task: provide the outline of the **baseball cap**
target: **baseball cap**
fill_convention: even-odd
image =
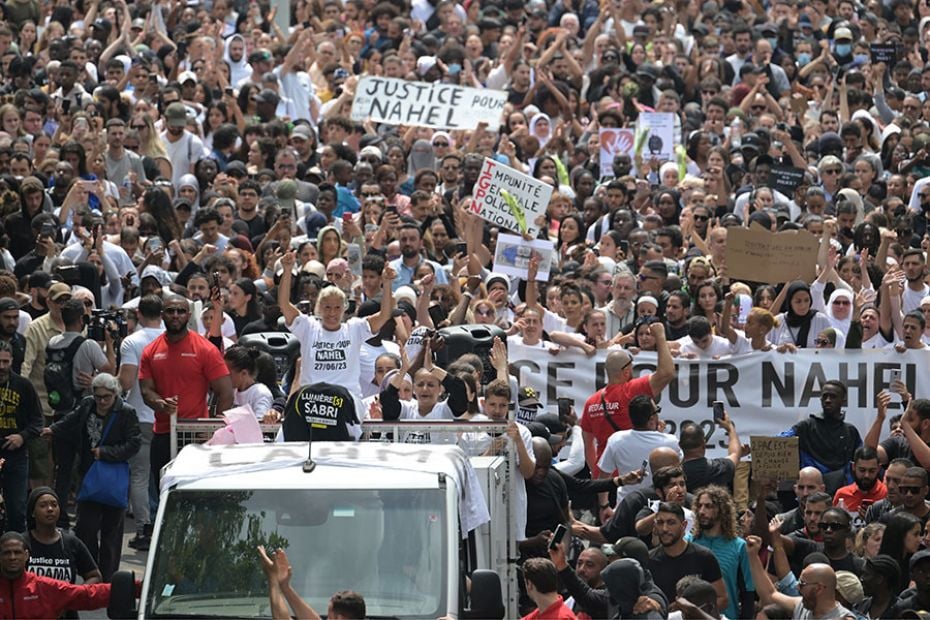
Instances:
[[[232,176],[243,177],[247,176],[247,169],[244,163],[240,161],[234,161],[227,164],[225,172],[228,176]]]
[[[852,32],[849,28],[845,27],[840,27],[835,30],[834,35],[834,41],[845,40],[852,40],[853,38]]]
[[[187,108],[181,102],[173,102],[166,108],[165,113],[166,122],[169,126],[180,127],[186,126],[187,122]]]
[[[28,285],[31,288],[43,288],[48,289],[52,283],[52,278],[47,272],[41,271],[36,271],[29,276]]]
[[[860,603],[864,598],[864,594],[861,582],[855,574],[849,571],[840,570],[836,572],[837,591],[847,602],[854,605]]]
[[[270,51],[264,49],[260,49],[252,52],[248,57],[248,62],[250,63],[266,61],[271,61],[273,57]]]
[[[280,100],[280,98],[276,92],[270,89],[262,89],[260,92],[253,96],[253,100],[258,103],[269,103],[277,105]]]
[[[638,538],[629,536],[620,538],[614,545],[614,550],[620,558],[630,558],[639,561],[642,566],[646,566],[649,558],[649,552],[644,542]]]
[[[565,438],[566,427],[560,420],[557,414],[549,413],[544,413],[536,416],[535,421],[546,426],[552,436],[558,440],[554,443],[557,443]]]
[[[926,559],[930,559],[930,550],[925,549],[919,551],[912,556],[909,561],[909,570],[912,571],[918,562]]]
[[[60,282],[56,282],[50,286],[48,297],[57,302],[61,297],[68,296],[70,297],[72,293],[70,285]]]
[[[183,72],[179,75],[177,80],[179,84],[183,84],[188,81],[192,81],[197,84],[198,78],[194,72],[189,70]]]
[[[0,298],[0,312],[12,310],[19,310],[20,305],[12,298],[8,297]]]
[[[163,269],[155,265],[147,265],[143,270],[140,279],[140,281],[150,277],[156,279],[160,285],[166,284],[168,279]]]
[[[525,386],[518,389],[518,402],[520,407],[540,407],[541,404],[538,398],[538,394],[536,390],[529,386]]]
[[[290,137],[293,138],[299,138],[303,140],[311,140],[311,131],[309,127],[305,125],[297,125],[293,130]]]

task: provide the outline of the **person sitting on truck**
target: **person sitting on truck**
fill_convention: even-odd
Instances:
[[[575,620],[576,616],[565,603],[562,597],[558,592],[558,572],[552,561],[547,558],[531,558],[523,564],[523,575],[528,595],[536,605],[537,609],[524,616],[521,620],[534,620],[538,619],[555,620]]]
[[[111,583],[98,583],[77,585],[49,577],[41,576],[26,570],[29,560],[29,546],[23,535],[17,532],[10,531],[0,536],[0,607],[0,618],[32,619],[57,618],[66,610],[93,610],[106,607],[110,602]]]
[[[424,344],[423,366],[413,375],[415,401],[404,401],[399,398],[399,392],[403,387],[404,380],[411,367],[405,348],[401,348],[401,367],[381,393],[380,400],[382,417],[385,421],[402,420],[416,420],[423,421],[454,420],[467,411],[467,396],[464,384],[460,378],[434,365],[433,361],[431,339],[425,339]],[[436,438],[427,432],[406,432],[403,439],[404,443],[455,443],[455,433],[436,433]],[[445,400],[439,400],[443,387],[448,396]]]

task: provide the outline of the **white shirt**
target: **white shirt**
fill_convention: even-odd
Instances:
[[[727,339],[720,336],[712,336],[712,340],[710,346],[706,349],[702,349],[695,344],[689,335],[675,341],[681,344],[680,352],[683,354],[693,354],[700,359],[711,359],[734,354],[736,347],[732,344]]]
[[[915,291],[911,289],[909,285],[905,286],[902,296],[902,313],[906,315],[909,312],[915,310],[920,310],[920,301],[926,296],[930,295],[930,288],[926,284],[922,284],[922,291]]]
[[[682,457],[677,438],[673,435],[656,431],[623,430],[613,433],[608,440],[607,445],[598,464],[599,471],[626,473],[639,469],[644,461],[648,461],[649,454],[654,448],[665,447],[673,449]],[[617,490],[617,505],[626,496],[636,490],[652,488],[651,470],[647,467],[645,476],[640,483],[632,485],[624,485]]]
[[[120,347],[121,367],[125,365],[134,366],[138,369],[144,348],[164,332],[164,328],[150,328],[142,327],[124,339]],[[140,423],[147,423],[154,424],[155,419],[153,410],[144,403],[138,379],[138,372],[134,372],[135,377],[127,395],[125,401],[135,409]]]
[[[266,385],[257,382],[245,390],[236,390],[234,397],[234,405],[241,406],[249,405],[254,413],[257,419],[261,420],[267,412],[271,409],[273,401],[273,396],[270,390]]]
[[[185,129],[181,138],[175,142],[168,141],[167,132],[160,134],[161,138],[173,167],[172,182],[176,189],[180,185],[181,177],[191,173],[191,166],[199,160],[207,155],[201,139]]]
[[[362,343],[373,336],[367,319],[352,318],[340,325],[339,329],[332,331],[325,329],[321,321],[316,318],[301,314],[287,328],[299,339],[302,362],[299,380],[302,387],[319,381],[342,386],[355,396],[361,395],[359,382],[360,368],[360,358],[358,350]]]
[[[104,252],[113,262],[118,273],[122,275],[131,274],[132,284],[139,285],[139,277],[136,268],[131,259],[121,246],[105,241],[103,243]],[[75,242],[63,249],[60,256],[70,260],[75,264],[86,261],[88,254],[83,245],[77,242],[75,237]]]
[[[359,381],[363,398],[375,395],[379,393],[379,386],[374,384],[373,380],[375,373],[375,364],[378,357],[383,354],[390,353],[400,356],[400,347],[394,342],[382,340],[381,345],[374,346],[366,342],[362,344],[359,352],[360,358],[359,362],[360,370]]]

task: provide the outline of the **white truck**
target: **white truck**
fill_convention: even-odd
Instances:
[[[355,590],[364,596],[369,618],[497,618],[517,616],[513,519],[509,511],[511,474],[506,457],[467,457],[459,447],[415,444],[314,442],[312,449],[312,466],[308,466],[308,443],[296,443],[219,446],[187,445],[164,470],[161,497],[139,606],[132,594],[131,573],[116,574],[109,614],[115,618],[270,617],[266,582],[257,557],[256,546],[286,549],[293,568],[292,586],[317,610],[325,614],[329,597],[338,590]]]

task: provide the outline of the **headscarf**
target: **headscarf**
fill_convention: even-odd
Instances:
[[[316,239],[316,244],[319,260],[323,260],[323,256],[322,243],[326,235],[330,231],[335,231],[340,247],[337,254],[337,257],[342,255],[343,243],[342,233],[334,226],[325,226],[318,231]],[[334,258],[335,257],[328,257],[327,260]]]
[[[178,193],[184,186],[191,186],[196,192],[196,197],[194,202],[191,206],[192,211],[192,215],[196,213],[200,207],[201,198],[199,182],[193,174],[186,174],[181,176],[177,186]]]
[[[847,289],[838,288],[830,295],[826,309],[826,314],[830,320],[830,322],[834,329],[843,334],[848,334],[852,316],[852,307],[846,319],[840,319],[835,317],[833,313],[833,302],[839,298],[844,298],[848,300],[852,306],[853,300],[853,294]]]
[[[799,346],[806,346],[812,321],[817,312],[813,307],[813,297],[809,285],[802,281],[794,281],[789,286],[787,294],[785,298],[785,319],[786,323],[789,328],[798,329],[797,333],[790,331],[795,344]],[[811,305],[808,311],[805,315],[799,315],[795,313],[792,307],[791,302],[794,296],[802,292],[806,292],[811,298]]]
[[[455,146],[455,141],[451,135],[447,132],[443,131],[434,132],[430,141],[430,143],[432,146],[437,138],[445,138],[449,144],[449,148],[454,150]]]
[[[232,41],[238,38],[243,42],[244,50],[247,50],[247,46],[245,46],[245,39],[239,34],[234,34],[225,40],[223,57],[230,70],[230,84],[234,85],[251,76],[252,70],[248,63],[247,55],[244,51],[242,58],[238,61],[233,61],[230,56],[229,49]]]
[[[436,165],[435,156],[431,140],[419,139],[414,142],[407,160],[408,162],[407,174],[413,178],[419,170],[426,169],[435,170]]]
[[[553,131],[552,124],[550,117],[543,113],[538,113],[532,117],[529,123],[529,133],[538,140],[540,144],[540,148],[544,148],[552,136]],[[548,122],[548,133],[544,135],[539,135],[536,130],[536,127],[540,120],[544,120]]]

